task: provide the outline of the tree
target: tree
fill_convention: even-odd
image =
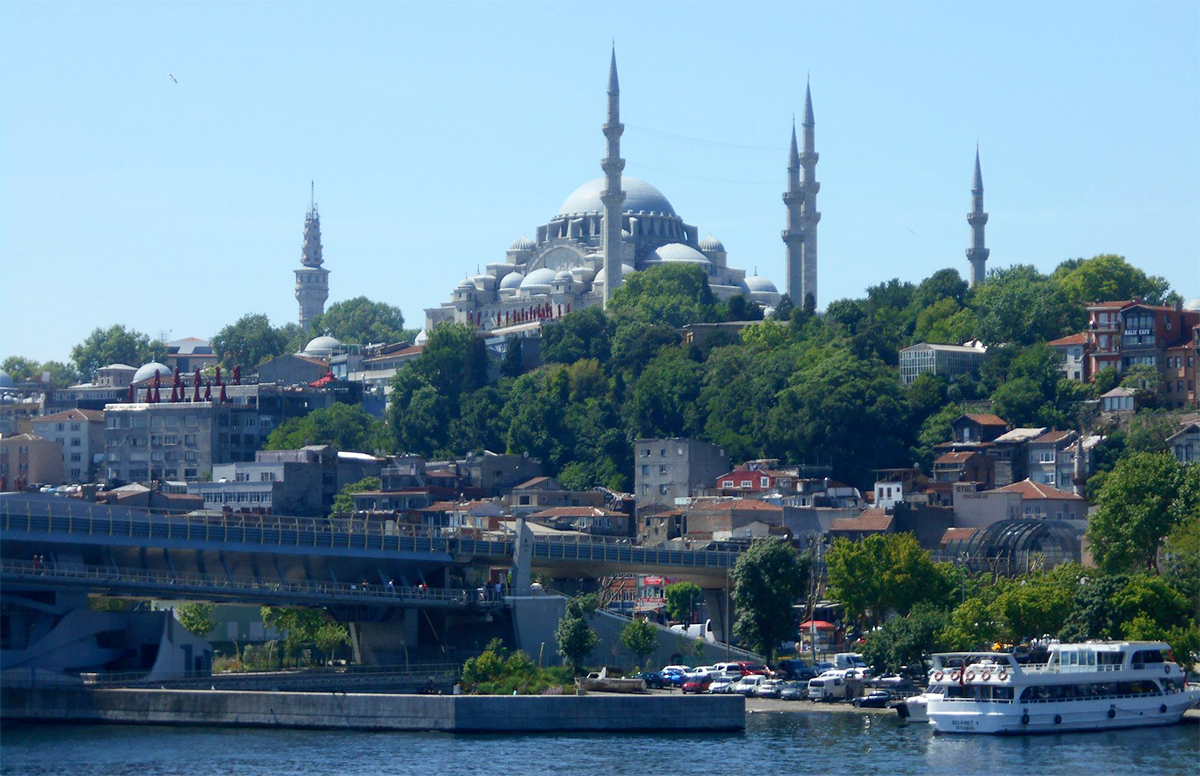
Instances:
[[[353,494],[368,491],[380,490],[381,486],[381,479],[374,477],[367,477],[358,481],[346,484],[339,492],[333,501],[331,510],[332,514],[345,514],[354,512]]]
[[[48,373],[48,382],[55,387],[66,387],[79,381],[81,376],[74,366],[55,361],[50,361],[42,363],[20,356],[10,356],[0,363],[0,369],[8,373],[14,382],[18,383],[34,379],[40,379]]]
[[[717,301],[709,285],[706,273],[701,267],[681,264],[663,264],[629,275],[614,293],[606,310],[619,327],[634,323],[647,324],[662,324],[677,329],[689,323],[715,322],[719,316]]]
[[[942,635],[950,621],[948,613],[939,607],[925,603],[916,605],[907,616],[894,618],[885,623],[881,628],[868,634],[863,650],[864,660],[874,667],[877,674],[894,673],[907,669],[914,674],[924,676],[925,672],[925,661],[930,654],[947,649]]]
[[[265,625],[285,634],[284,649],[285,655],[296,662],[303,644],[313,644],[317,632],[325,620],[325,610],[269,607],[263,606],[261,610],[261,616]]]
[[[214,609],[213,605],[200,603],[184,603],[175,608],[175,617],[185,629],[194,635],[202,638],[216,626],[212,616]]]
[[[920,602],[938,603],[952,593],[953,585],[947,572],[933,562],[928,552],[921,549],[913,535],[909,533],[871,535],[858,542],[836,539],[826,555],[830,595],[843,604],[847,614],[856,618],[869,617],[870,622],[878,624],[889,611],[905,616],[913,606]]]
[[[337,647],[350,644],[350,638],[346,626],[340,623],[330,622],[324,622],[315,629],[312,635],[314,644],[325,657],[327,662],[332,661],[336,656]]]
[[[1102,254],[1089,259],[1071,260],[1060,265],[1051,276],[1065,292],[1072,303],[1082,305],[1091,302],[1137,299],[1143,299],[1151,304],[1163,304],[1171,289],[1165,277],[1147,276],[1144,271],[1128,263],[1124,257],[1112,254]]]
[[[1167,536],[1164,543],[1165,573],[1172,584],[1190,600],[1197,600],[1200,595],[1200,515],[1194,514],[1190,516],[1184,516],[1176,523]],[[1200,480],[1200,471],[1193,465],[1187,472],[1188,481]]]
[[[504,357],[500,366],[500,374],[504,377],[514,378],[520,376],[524,371],[521,337],[512,337],[508,341]]]
[[[1158,548],[1176,522],[1181,510],[1186,511],[1186,504],[1174,505],[1184,483],[1183,467],[1168,453],[1132,453],[1122,458],[1105,478],[1098,496],[1098,508],[1090,518],[1087,533],[1090,548],[1099,566],[1109,572],[1132,571],[1157,568]]]
[[[287,340],[283,332],[271,326],[268,317],[264,314],[246,314],[233,324],[223,327],[212,340],[212,346],[222,365],[230,370],[237,366],[244,372],[252,371],[262,362],[286,352]]]
[[[1084,323],[1084,313],[1081,307],[1072,303],[1060,286],[1041,274],[1032,265],[1015,265],[1011,267],[992,270],[986,279],[973,290],[971,306],[979,320],[979,338],[989,345],[1001,343],[1029,344],[1041,341],[1048,341],[1080,328]]]
[[[0,363],[0,369],[8,373],[15,383],[25,382],[40,375],[39,362],[22,356],[9,356]]]
[[[568,603],[565,613],[559,622],[554,635],[559,652],[568,663],[575,674],[581,673],[583,660],[595,649],[599,641],[598,636],[589,626],[586,619],[586,606],[582,606],[573,599]]]
[[[156,340],[151,340],[148,335],[115,324],[107,329],[97,328],[81,343],[72,348],[71,357],[80,375],[90,377],[101,367],[116,363],[121,363],[137,367],[151,361],[162,361],[166,359],[166,349],[164,344]]]
[[[264,448],[269,450],[296,449],[308,445],[328,444],[341,451],[372,452],[387,446],[385,430],[383,423],[372,416],[359,404],[350,405],[338,402],[326,408],[315,410],[302,417],[286,420],[271,432]]]
[[[607,364],[611,354],[611,324],[602,307],[594,306],[573,313],[542,328],[542,359],[547,363],[569,364],[585,358],[593,358]]]
[[[1136,618],[1144,616],[1164,628],[1194,619],[1194,608],[1183,594],[1171,586],[1167,580],[1160,576],[1140,572],[1130,576],[1125,583],[1113,596],[1111,602],[1115,615],[1114,620],[1122,624],[1123,629]]]
[[[623,646],[633,652],[637,659],[637,663],[639,667],[643,665],[647,656],[657,648],[658,640],[658,634],[654,626],[642,618],[634,618],[621,630],[620,641]]]
[[[693,613],[703,600],[703,590],[693,582],[682,581],[667,585],[664,591],[668,618],[673,621],[691,623]]]
[[[1162,386],[1162,379],[1160,371],[1154,367],[1146,364],[1137,364],[1127,369],[1122,377],[1121,387],[1134,391],[1136,401],[1141,405],[1148,405],[1153,406],[1157,404],[1158,393]]]
[[[796,636],[796,623],[793,606],[806,588],[810,565],[807,558],[802,559],[788,543],[769,539],[754,541],[748,550],[742,553],[730,575],[733,583],[732,594],[737,613],[734,630],[753,650],[772,659],[779,644]]]
[[[701,424],[696,414],[697,402],[701,389],[702,367],[687,357],[682,348],[662,348],[634,383],[632,396],[625,409],[630,438],[654,438],[695,435]]]
[[[343,342],[363,344],[378,343],[395,343],[405,340],[404,318],[399,308],[382,302],[374,302],[363,295],[350,299],[334,303],[322,314],[313,319],[311,329],[314,334],[320,333],[332,336]]]

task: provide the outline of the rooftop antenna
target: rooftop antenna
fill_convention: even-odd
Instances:
[[[315,208],[315,181],[310,180],[310,211]]]

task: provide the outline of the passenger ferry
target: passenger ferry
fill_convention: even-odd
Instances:
[[[1186,709],[1200,702],[1200,686],[1187,684],[1183,670],[1174,662],[1167,644],[1160,642],[1090,642],[1079,644],[1051,644],[1046,663],[1020,664],[1008,653],[950,653],[934,655],[929,687],[925,697],[929,722],[937,733],[1023,734],[1114,729],[1179,723]]]

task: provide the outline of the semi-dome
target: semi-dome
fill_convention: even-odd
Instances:
[[[508,289],[518,289],[526,276],[520,272],[514,272],[507,273],[500,282],[499,287],[501,290]]]
[[[536,245],[533,240],[524,235],[523,235],[512,243],[509,249],[511,251],[526,251],[535,249]]]
[[[341,347],[340,341],[331,336],[318,336],[310,341],[305,347],[303,351],[303,355],[322,357],[332,355],[335,351]]]
[[[152,361],[138,368],[133,377],[133,382],[138,383],[147,380],[153,379],[156,372],[164,376],[170,376],[173,374],[171,369],[164,364]]]
[[[0,388],[11,388],[14,384],[12,377],[4,370],[0,369]]]
[[[699,249],[704,252],[726,252],[725,247],[721,241],[710,234],[699,242]]]
[[[655,213],[671,216],[676,216],[673,206],[655,186],[636,178],[622,176],[621,184],[626,196],[623,206],[623,213]],[[563,203],[557,215],[564,216],[579,214],[603,214],[603,204],[600,199],[600,193],[605,187],[605,178],[601,177],[588,182],[576,189]]]
[[[1187,302],[1184,306],[1184,309],[1191,311],[1200,311],[1200,297],[1196,297]]]
[[[602,267],[595,276],[593,283],[605,284],[607,276],[606,267]],[[634,267],[628,264],[622,263],[622,277],[625,278],[636,271]]]
[[[561,270],[555,276],[555,283],[569,283],[574,282],[574,278],[570,272],[566,270]]]
[[[745,279],[744,283],[748,291],[753,292],[778,293],[778,289],[772,281],[765,277],[754,275]]]
[[[660,262],[706,264],[710,263],[708,258],[695,249],[681,243],[668,243],[658,248],[652,253],[652,257],[656,257]]]
[[[521,281],[520,288],[529,288],[533,286],[547,286],[553,283],[557,274],[555,270],[546,267],[542,267],[531,272]]]

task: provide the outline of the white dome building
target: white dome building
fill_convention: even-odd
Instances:
[[[0,389],[11,388],[14,386],[14,382],[11,376],[4,370],[0,369]]]
[[[300,355],[316,358],[327,358],[335,353],[342,347],[342,342],[331,336],[323,335],[310,340]]]
[[[133,377],[132,382],[138,384],[152,379],[157,372],[160,376],[160,382],[165,378],[169,378],[173,376],[173,371],[167,366],[159,362],[152,361],[138,368]]]

